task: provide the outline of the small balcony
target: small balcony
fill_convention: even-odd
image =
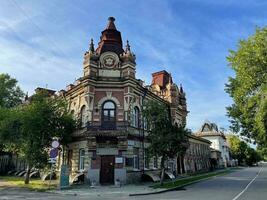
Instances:
[[[110,123],[92,122],[88,122],[87,126],[86,127],[87,132],[108,132],[112,131],[117,132],[124,132],[128,130],[129,124],[127,121],[118,121],[114,123]]]
[[[117,121],[114,123],[110,123],[92,122],[88,122],[86,127],[84,128],[87,136],[115,136],[126,135],[124,134],[128,131],[129,123],[125,121]]]

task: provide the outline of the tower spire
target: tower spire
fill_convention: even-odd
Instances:
[[[118,55],[122,54],[124,52],[123,48],[122,43],[121,33],[117,30],[115,24],[114,25],[115,18],[113,17],[109,17],[108,19],[108,23],[105,29],[105,30],[102,31],[102,34],[100,38],[100,41],[96,50],[97,54],[99,54],[99,55],[105,52],[110,51],[115,53]]]
[[[129,41],[128,40],[126,41],[125,52],[127,53],[131,51],[130,48]]]
[[[183,88],[181,83],[180,86],[180,92],[183,93]]]
[[[94,51],[94,47],[93,38],[91,38],[90,46],[89,47],[89,51],[93,53]]]

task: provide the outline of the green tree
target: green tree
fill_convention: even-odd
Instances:
[[[255,140],[259,145],[267,146],[267,52],[267,28],[257,28],[255,34],[251,36],[246,40],[241,40],[236,51],[231,50],[230,54],[227,58],[230,66],[235,72],[235,77],[230,77],[227,85],[226,83],[226,91],[233,99],[234,103],[227,108],[229,117],[231,118],[232,126],[232,130]]]
[[[248,146],[246,150],[246,164],[250,166],[251,166],[256,163],[260,161],[261,158],[259,153],[254,149]]]
[[[234,159],[238,159],[238,163],[241,164],[246,164],[250,166],[259,161],[260,161],[261,158],[260,153],[259,153],[254,149],[250,147],[247,143],[239,139],[239,137],[235,135],[228,135],[227,137],[227,141],[230,146],[230,148],[231,154]]]
[[[13,107],[21,103],[21,100],[24,95],[22,91],[17,84],[17,80],[13,78],[12,78],[7,74],[0,74],[0,109],[1,107],[8,108]]]
[[[68,110],[67,105],[62,99],[50,97],[43,93],[39,93],[31,97],[31,101],[29,103],[21,105],[2,113],[1,115],[6,117],[0,117],[0,138],[4,143],[5,147],[10,151],[18,153],[27,163],[27,171],[25,180],[25,184],[29,184],[29,174],[32,167],[41,168],[47,165],[48,153],[53,137],[57,137],[60,139],[60,143],[64,145],[70,141],[72,132],[75,130],[76,124]]]
[[[240,140],[238,136],[234,135],[228,135],[227,138],[227,142],[230,146],[230,148],[231,154],[234,159],[237,159],[239,164],[245,163],[246,159],[246,155],[247,145],[245,142]]]
[[[149,150],[148,148],[150,154],[161,158],[161,185],[163,184],[165,169],[165,163],[169,158],[173,158],[178,155],[183,155],[188,147],[189,144],[187,135],[190,132],[183,127],[179,127],[172,125],[169,109],[165,104],[153,101],[146,101],[144,108],[144,118],[149,122],[151,122],[150,125],[151,130],[148,135],[148,139],[150,143]]]
[[[260,155],[260,158],[265,161],[267,161],[267,147],[259,147],[258,146],[257,151]]]

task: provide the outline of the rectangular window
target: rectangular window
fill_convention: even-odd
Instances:
[[[126,167],[133,167],[133,163],[134,159],[132,158],[127,158],[126,156],[125,163]]]
[[[134,151],[133,160],[133,168],[135,169],[139,169],[139,148],[134,148],[133,153]]]
[[[133,168],[135,169],[139,169],[139,156],[138,155],[134,155],[133,158]]]
[[[174,171],[174,162],[172,161],[168,161],[167,166],[169,167],[167,169],[171,172],[173,173]]]
[[[153,168],[156,168],[154,169],[158,168],[158,158],[156,157],[154,157],[153,164]]]
[[[144,154],[145,152],[144,159],[144,168],[149,169],[149,158],[148,151],[146,148],[145,150]]]
[[[79,152],[79,170],[84,170],[84,165],[85,161],[84,163],[85,159],[85,150],[84,149],[80,149]]]
[[[72,167],[72,163],[73,151],[72,150],[68,150],[68,156],[67,163],[69,166],[71,170]]]

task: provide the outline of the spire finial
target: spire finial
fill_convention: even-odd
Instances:
[[[93,38],[91,38],[91,40],[89,50],[90,52],[94,52],[94,47]]]
[[[127,52],[125,53],[130,52],[130,47],[128,39],[126,42],[126,47],[125,52]]]
[[[180,86],[180,92],[183,93],[183,88],[181,83]]]
[[[106,30],[108,29],[111,30],[116,30],[116,27],[114,23],[115,19],[114,17],[109,17],[108,20],[109,21],[107,25]]]
[[[115,20],[115,18],[111,16],[111,17],[108,18],[109,21],[114,22]]]

